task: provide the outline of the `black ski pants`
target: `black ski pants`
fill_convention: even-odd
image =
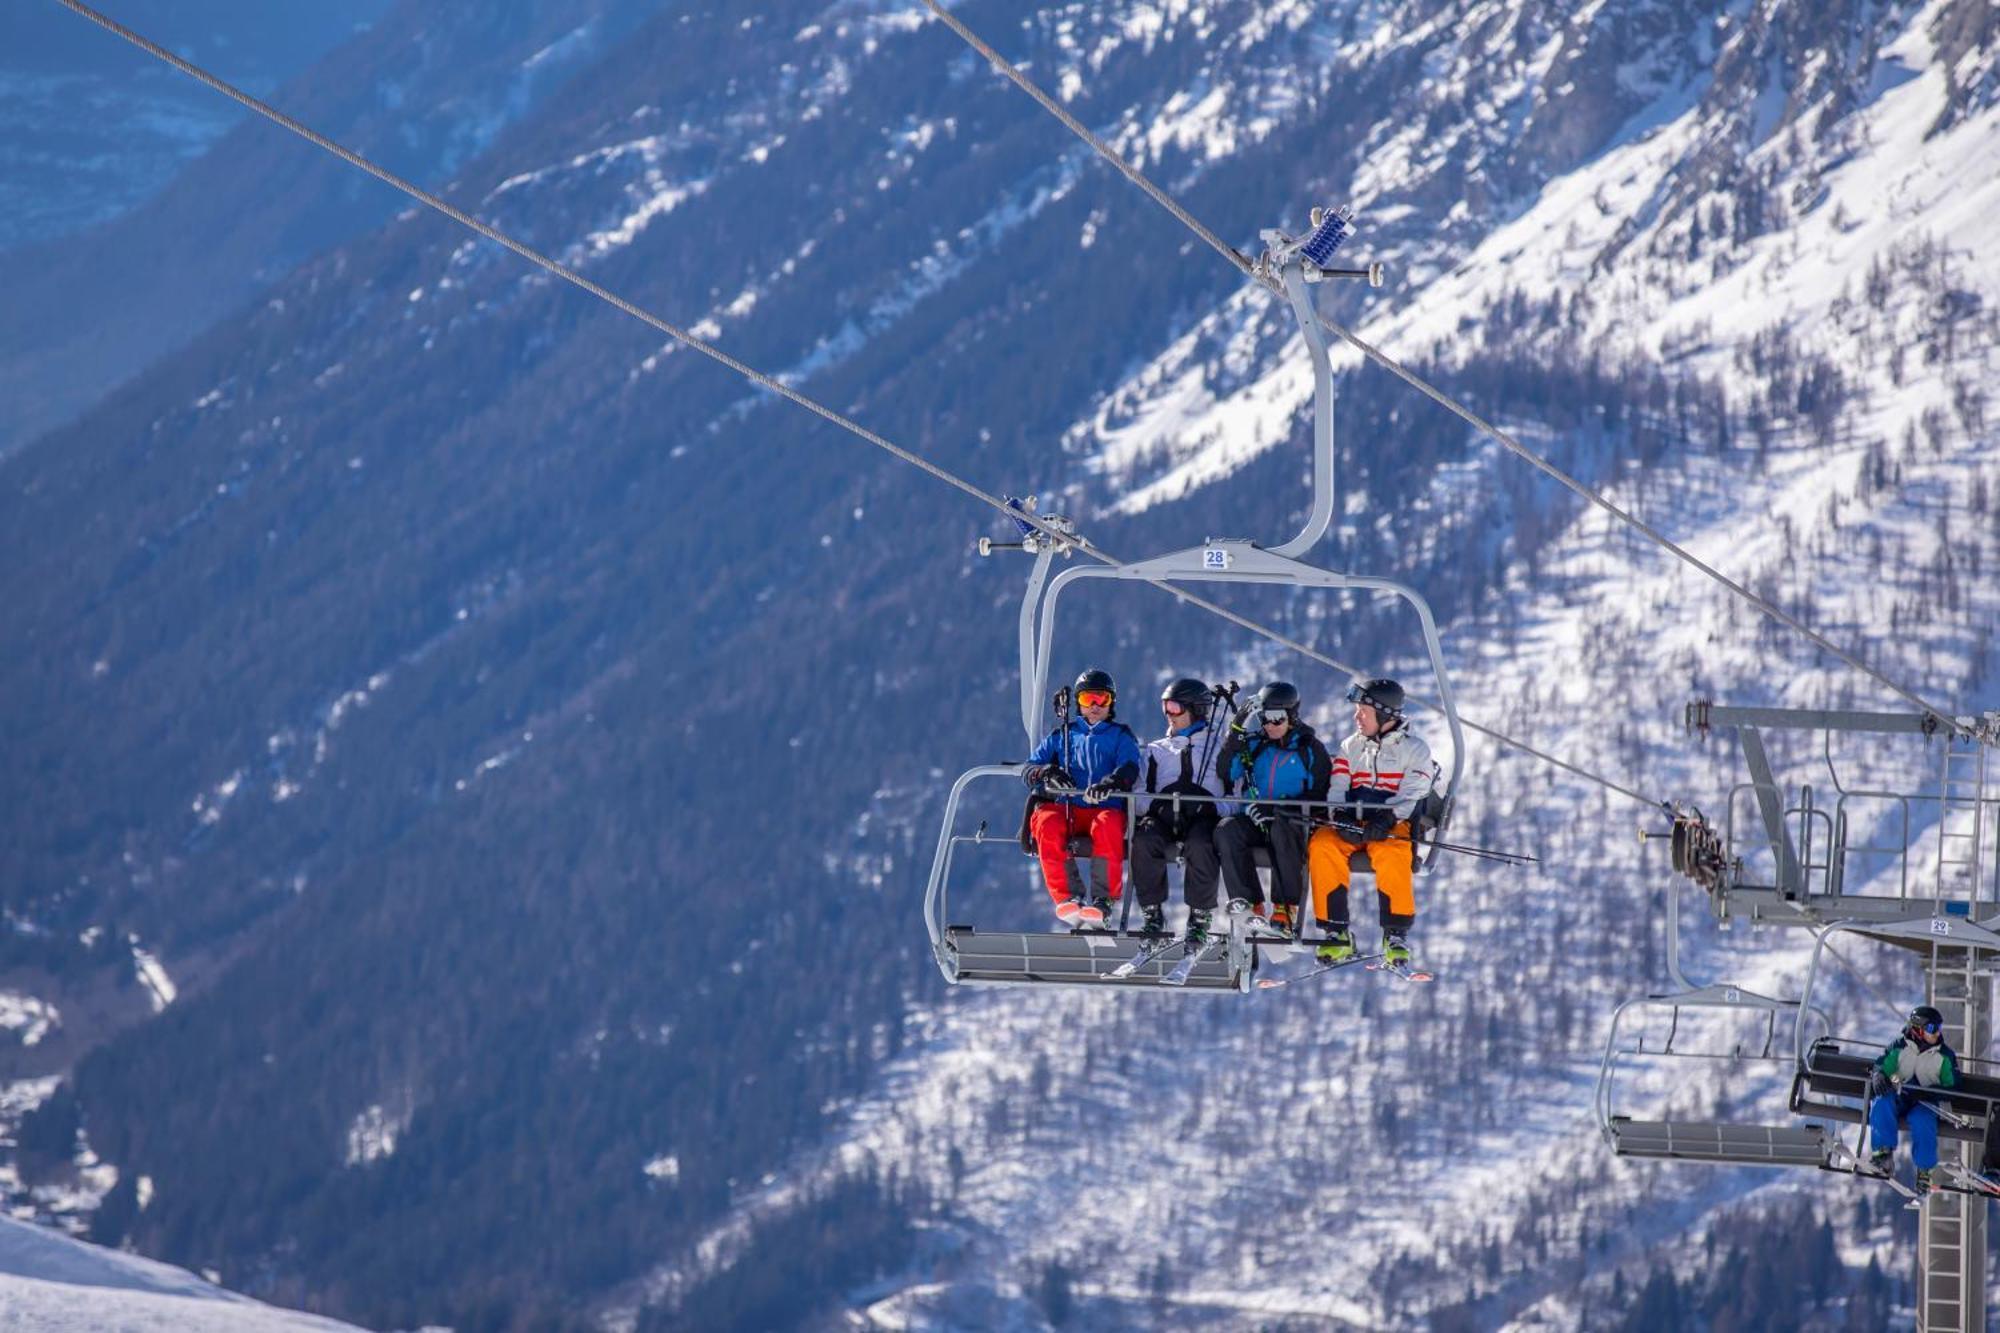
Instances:
[[[1268,848],[1272,869],[1272,895],[1276,904],[1291,907],[1297,913],[1304,896],[1308,829],[1304,823],[1280,815],[1258,821],[1245,813],[1224,817],[1217,826],[1215,842],[1230,897],[1256,904],[1264,900],[1253,854],[1257,847]]]
[[[1134,833],[1131,857],[1131,874],[1141,908],[1164,906],[1168,897],[1168,867],[1178,840],[1185,860],[1184,897],[1190,909],[1211,910],[1217,906],[1220,865],[1215,839],[1216,821],[1212,819],[1191,820],[1183,838],[1177,840],[1167,823],[1149,816],[1140,820]]]

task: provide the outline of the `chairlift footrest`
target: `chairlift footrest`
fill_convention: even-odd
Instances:
[[[1147,937],[1100,930],[1055,933],[981,932],[968,927],[947,927],[944,942],[953,980],[960,984],[1020,985],[1139,986],[1162,990],[1161,980],[1182,961],[1179,950],[1169,949],[1123,978],[1111,975],[1137,953]],[[1228,992],[1249,989],[1223,953],[1201,961],[1190,973],[1182,990]]]

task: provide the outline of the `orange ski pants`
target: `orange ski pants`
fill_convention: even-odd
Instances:
[[[1335,891],[1348,888],[1351,877],[1350,861],[1354,852],[1365,849],[1376,878],[1377,891],[1388,899],[1388,911],[1399,916],[1414,917],[1413,862],[1414,849],[1407,821],[1398,821],[1387,838],[1366,843],[1350,840],[1333,828],[1324,826],[1314,830],[1308,845],[1309,872],[1316,919],[1329,920],[1329,899]]]

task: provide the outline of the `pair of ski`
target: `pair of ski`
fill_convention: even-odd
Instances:
[[[1128,978],[1177,947],[1184,950],[1182,959],[1160,979],[1160,984],[1177,987],[1185,985],[1198,965],[1217,951],[1223,941],[1219,934],[1210,932],[1196,948],[1188,949],[1184,937],[1163,936],[1146,944],[1129,959],[1107,974],[1107,979],[1120,980]]]
[[[1905,1209],[1913,1210],[1921,1208],[1925,1194],[1911,1185],[1905,1184],[1890,1171],[1880,1171],[1867,1164],[1858,1161],[1849,1171],[1859,1178],[1879,1180],[1887,1184],[1897,1193],[1906,1199]]]
[[[1246,913],[1240,917],[1233,913],[1225,918],[1222,930],[1212,929],[1196,949],[1187,949],[1185,938],[1176,939],[1170,937],[1141,949],[1139,953],[1108,975],[1113,979],[1124,979],[1179,944],[1184,950],[1182,960],[1160,979],[1160,984],[1173,987],[1184,986],[1200,964],[1218,953],[1240,931],[1240,938],[1287,939],[1287,934],[1263,919]]]
[[[1409,982],[1418,983],[1434,980],[1434,973],[1411,968],[1407,963],[1385,961],[1380,954],[1357,955],[1336,961],[1322,964],[1305,972],[1289,977],[1266,979],[1258,981],[1258,989],[1273,989],[1310,980],[1328,973],[1361,964],[1369,971],[1385,972]]]

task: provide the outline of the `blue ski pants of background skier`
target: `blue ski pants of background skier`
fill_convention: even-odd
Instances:
[[[1910,1131],[1913,1163],[1917,1168],[1926,1170],[1936,1167],[1938,1160],[1938,1118],[1933,1108],[1906,1091],[1892,1095],[1875,1097],[1869,1105],[1870,1148],[1894,1150],[1898,1141],[1898,1122],[1902,1121]]]

